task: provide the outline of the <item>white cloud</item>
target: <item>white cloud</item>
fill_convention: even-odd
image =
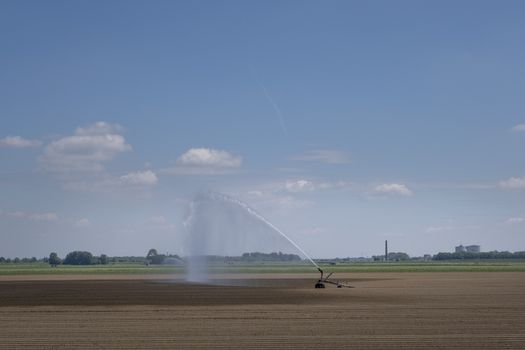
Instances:
[[[31,140],[23,138],[20,136],[8,136],[0,140],[0,145],[7,147],[18,148],[22,148],[37,147],[41,146],[41,142],[37,140]]]
[[[279,208],[279,210],[290,210],[306,208],[314,206],[314,202],[306,200],[302,200],[295,198],[292,196],[287,196],[273,195],[266,199],[267,200],[259,205],[263,207],[267,206],[271,208]]]
[[[302,155],[292,157],[293,160],[306,161],[315,161],[330,164],[342,164],[349,163],[350,159],[348,154],[342,151],[336,150],[313,150],[307,152]]]
[[[286,211],[311,207],[315,204],[313,201],[295,198],[293,195],[285,194],[281,191],[277,191],[274,189],[266,189],[250,190],[240,194],[238,196],[246,201],[262,212],[266,213],[275,211],[281,214],[288,212]]]
[[[57,221],[58,219],[58,215],[55,213],[35,213],[37,214],[33,214],[28,217],[32,220],[37,221]]]
[[[44,154],[39,159],[44,168],[48,170],[67,171],[99,171],[103,169],[103,163],[111,160],[120,153],[132,150],[131,146],[125,142],[124,136],[115,133],[119,127],[103,122],[98,122],[84,128],[78,128],[73,136],[67,136],[57,140],[47,145],[44,150]]]
[[[242,192],[252,198],[266,199],[271,198],[288,198],[283,201],[286,202],[290,202],[291,195],[298,195],[302,193],[309,193],[317,191],[332,190],[348,190],[353,184],[349,182],[342,181],[332,182],[310,179],[298,178],[297,179],[293,179],[269,182],[257,185],[253,188],[246,189]],[[309,206],[312,203],[308,203]]]
[[[250,188],[244,189],[242,192],[252,197],[263,197],[269,195],[298,195],[302,193],[309,193],[318,191],[337,190],[349,190],[354,184],[350,182],[342,181],[325,181],[318,179],[294,178],[285,180],[279,180],[268,182],[258,184]]]
[[[302,179],[296,179],[294,180],[289,180],[285,181],[283,185],[277,184],[273,186],[276,191],[284,190],[291,193],[310,192],[322,190],[337,189],[348,189],[352,184],[348,182],[343,181],[333,182],[312,180]]]
[[[519,125],[515,125],[511,130],[514,132],[524,132],[525,130],[525,124],[517,124]]]
[[[517,190],[525,189],[525,177],[515,178],[516,177],[512,177],[508,179],[500,182],[499,185],[502,189]]]
[[[75,226],[78,227],[85,227],[90,225],[91,223],[89,219],[85,218],[81,218],[75,222]]]
[[[399,184],[394,183],[390,184],[382,184],[374,188],[374,192],[384,194],[390,195],[394,195],[409,196],[413,195],[413,192],[409,189],[408,189],[406,185],[402,184]]]
[[[302,179],[298,180],[292,181],[286,181],[285,186],[286,190],[290,192],[308,192],[313,191],[316,187],[314,183],[310,181]]]
[[[154,172],[150,170],[145,171],[132,172],[120,177],[120,182],[123,184],[137,186],[153,186],[157,184],[158,180],[157,176]]]
[[[191,148],[178,158],[176,166],[168,169],[161,170],[161,172],[174,175],[220,175],[233,173],[242,165],[242,157],[240,156],[234,155],[227,151],[223,150],[204,148]]]
[[[235,156],[228,152],[223,150],[204,148],[191,148],[179,157],[177,162],[182,165],[193,166],[207,166],[216,167],[235,168],[240,167],[243,159],[239,156]]]
[[[63,189],[70,191],[93,192],[100,192],[108,194],[131,193],[140,194],[142,195],[147,194],[147,189],[154,186],[158,183],[158,178],[155,172],[151,170],[130,172],[121,176],[115,176],[102,172],[91,174],[89,177],[83,176],[66,180],[63,185]]]
[[[36,221],[45,221],[49,222],[56,221],[58,220],[58,216],[57,214],[53,212],[37,213],[30,213],[22,211],[17,211],[13,212],[9,212],[5,213],[6,216],[12,218],[16,219],[20,219]]]
[[[102,121],[100,121],[85,127],[80,127],[75,130],[75,135],[84,136],[100,135],[113,134],[120,134],[123,132],[123,128],[119,124],[115,124],[109,123]]]
[[[236,172],[235,168],[208,167],[202,166],[198,167],[194,166],[186,166],[179,165],[172,167],[159,170],[159,173],[163,174],[172,175],[224,175],[231,174]]]
[[[509,225],[516,224],[520,224],[525,222],[525,218],[519,217],[510,217],[512,218],[508,218],[505,222],[507,224],[511,224]]]

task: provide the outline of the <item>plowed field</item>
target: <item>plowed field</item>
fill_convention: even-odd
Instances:
[[[327,288],[323,290],[312,289],[317,276],[292,275],[231,276],[236,286],[187,284],[175,281],[164,281],[149,277],[128,279],[117,276],[98,280],[95,276],[41,277],[0,277],[0,349],[142,349],[227,348],[250,349],[255,348],[294,349],[525,349],[525,273],[374,273],[338,275],[357,288],[351,289]]]

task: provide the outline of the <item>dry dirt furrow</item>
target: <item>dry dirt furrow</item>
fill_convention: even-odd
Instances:
[[[313,290],[309,279],[276,280],[277,276],[257,280],[257,287],[248,279],[245,286],[190,285],[137,280],[71,281],[0,281],[0,349],[107,349],[242,348],[317,349],[321,348],[368,349],[525,349],[525,273],[486,273],[412,274],[362,274],[354,282],[356,289],[339,289]]]

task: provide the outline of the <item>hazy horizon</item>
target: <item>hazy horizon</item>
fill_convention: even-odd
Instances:
[[[525,115],[522,92],[525,85],[523,1],[358,2],[354,1],[194,1],[5,1],[0,3],[1,78],[0,117],[0,257],[43,257],[54,251],[62,256],[76,249],[111,255],[145,255],[150,248],[181,255],[184,225],[193,196],[211,189],[243,200],[272,222],[315,258],[381,255],[386,238],[391,250],[415,256],[453,250],[455,245],[479,244],[483,250],[525,250],[525,165],[520,157],[525,147]]]

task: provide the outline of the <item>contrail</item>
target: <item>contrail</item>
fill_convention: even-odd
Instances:
[[[288,129],[285,120],[281,111],[277,104],[275,102],[271,95],[262,82],[260,78],[259,80],[259,75],[253,65],[249,65],[250,70],[254,79],[258,85],[259,85],[263,92],[266,98],[274,110],[278,117],[281,128],[282,131],[285,136],[288,136]]]
[[[279,118],[280,125],[283,132],[287,137],[288,133],[288,132],[286,124],[283,116],[280,109],[279,108],[268,91],[265,87],[260,81],[259,84],[263,91],[267,99],[272,106],[274,110]]]

